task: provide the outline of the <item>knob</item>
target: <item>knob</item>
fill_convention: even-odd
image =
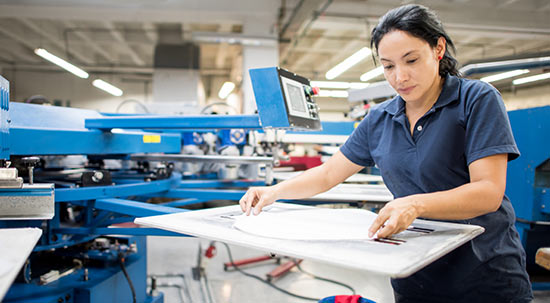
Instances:
[[[34,157],[25,157],[21,159],[23,164],[28,168],[29,179],[29,183],[31,186],[34,182],[33,178],[33,174],[34,166],[40,162],[40,158],[36,157],[32,156]]]
[[[318,95],[320,91],[319,87],[314,87],[312,88],[313,94],[314,95]]]

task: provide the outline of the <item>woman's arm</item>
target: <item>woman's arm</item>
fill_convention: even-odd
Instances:
[[[453,220],[469,219],[498,210],[503,198],[506,184],[507,154],[498,154],[474,161],[469,166],[470,182],[456,188],[444,191],[422,194],[418,194],[396,199],[386,204],[380,211],[377,218],[369,229],[369,235],[374,235],[378,230],[378,237],[386,237],[404,230],[418,217]]]
[[[349,160],[339,151],[327,161],[321,165],[310,169],[293,178],[269,187],[253,187],[249,189],[239,202],[243,212],[249,215],[252,207],[254,207],[254,214],[258,214],[264,207],[271,204],[279,199],[298,199],[307,198],[326,191],[345,180],[350,176],[360,171],[363,167],[354,163]]]

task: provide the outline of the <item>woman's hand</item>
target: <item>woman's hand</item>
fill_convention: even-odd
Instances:
[[[240,200],[239,203],[243,212],[246,212],[246,215],[250,215],[251,209],[254,208],[254,215],[258,215],[262,210],[266,206],[273,204],[277,199],[276,192],[273,187],[251,187]]]
[[[420,214],[420,204],[414,195],[401,198],[399,198],[387,203],[380,211],[377,217],[369,229],[369,236],[371,237],[378,232],[377,237],[380,238],[388,237],[399,232],[406,230],[410,225]]]

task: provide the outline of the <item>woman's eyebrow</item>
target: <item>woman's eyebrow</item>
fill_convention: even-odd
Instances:
[[[409,51],[403,55],[402,54],[402,58],[406,57],[418,51],[416,50],[411,50]],[[389,59],[385,59],[387,58],[380,57],[381,62],[382,61],[386,61],[391,62],[391,60]]]

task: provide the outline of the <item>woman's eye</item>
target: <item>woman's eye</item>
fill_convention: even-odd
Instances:
[[[406,62],[410,64],[415,62],[418,60],[416,59],[411,59],[413,60],[409,60]]]
[[[394,67],[391,65],[386,65],[385,67],[384,65],[384,69],[388,70]]]

